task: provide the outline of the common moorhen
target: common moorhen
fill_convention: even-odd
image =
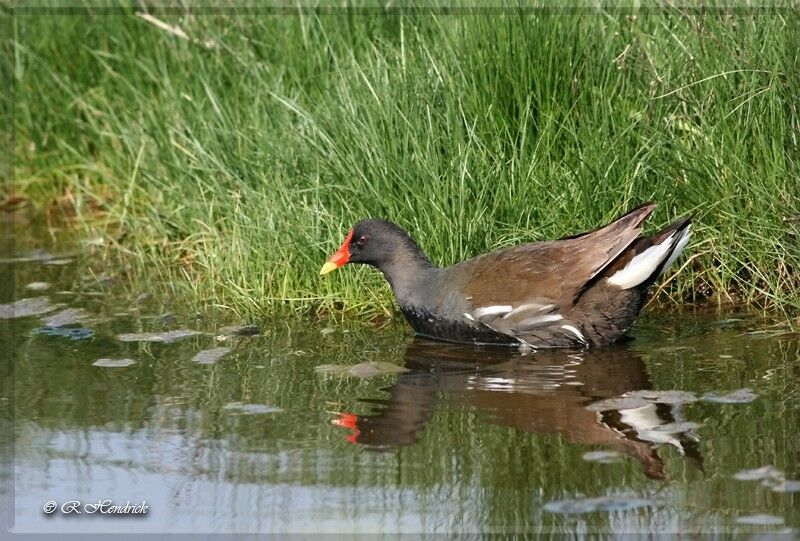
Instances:
[[[647,290],[664,270],[672,264],[690,239],[691,217],[684,217],[653,236],[640,236],[643,222],[653,211],[655,203],[645,203],[600,229],[552,241],[534,242],[496,250],[447,267],[436,267],[423,253],[408,233],[392,222],[376,219],[361,220],[349,231],[343,244],[321,269],[323,275],[349,263],[369,264],[381,270],[390,284],[402,312],[418,336],[453,342],[481,345],[511,345],[526,348],[587,348],[614,343],[627,332],[643,305]]]

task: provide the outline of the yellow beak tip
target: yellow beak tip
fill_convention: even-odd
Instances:
[[[329,273],[337,269],[338,268],[335,264],[330,262],[326,262],[322,267],[320,271],[320,275],[324,275]]]

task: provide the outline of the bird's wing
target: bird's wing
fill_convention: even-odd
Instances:
[[[484,325],[498,332],[517,337],[546,335],[548,328],[556,327],[565,340],[580,343],[583,339],[579,330],[570,325],[567,315],[578,297],[641,233],[641,224],[652,211],[655,206],[651,203],[641,206],[602,228],[576,236],[552,241],[526,244],[499,250],[467,260],[453,267],[468,277],[461,289],[471,310],[463,315],[478,325]]]

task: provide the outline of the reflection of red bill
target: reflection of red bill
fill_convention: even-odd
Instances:
[[[352,433],[346,437],[346,440],[351,443],[356,443],[358,435],[360,434],[360,430],[357,428],[358,416],[354,414],[347,413],[343,413],[336,419],[332,420],[332,424],[352,430]]]

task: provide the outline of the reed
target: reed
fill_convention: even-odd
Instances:
[[[443,11],[406,9],[275,12],[153,12],[146,19],[126,10],[43,15],[19,13],[13,18],[13,64],[5,64],[17,84],[14,114],[16,192],[42,204],[68,190],[77,202],[79,228],[105,237],[110,255],[124,256],[147,282],[167,283],[197,300],[227,306],[239,314],[262,314],[282,308],[362,314],[392,313],[392,295],[377,272],[351,268],[320,279],[318,269],[355,220],[369,216],[389,218],[407,228],[433,260],[444,265],[501,246],[562,236],[593,228],[647,199],[660,202],[650,230],[688,212],[696,216],[694,239],[656,298],[675,305],[689,301],[736,302],[786,310],[800,307],[800,145],[800,38],[796,13],[776,10],[689,11],[666,8],[633,10],[569,10]],[[87,211],[89,200],[105,205],[102,216]]]

